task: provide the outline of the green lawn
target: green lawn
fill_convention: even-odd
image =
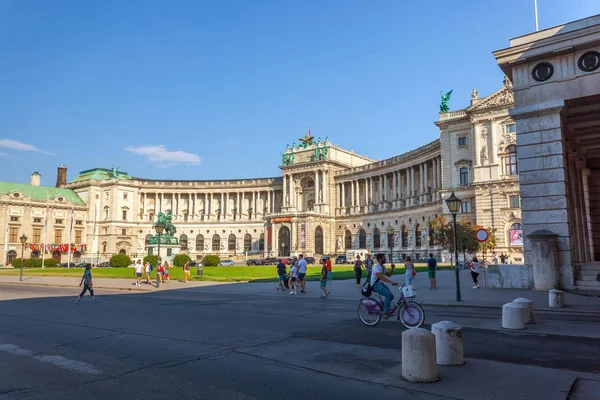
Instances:
[[[203,267],[204,275],[202,280],[229,282],[241,281],[262,282],[277,281],[276,266],[233,266],[231,267]],[[82,277],[84,269],[75,268],[71,269],[61,268],[29,269],[25,268],[23,272],[24,276],[46,276],[69,277]],[[92,268],[93,277],[135,279],[133,268]],[[352,265],[333,265],[333,276],[335,280],[356,278]],[[308,266],[307,275],[307,280],[318,280],[320,276],[321,266]],[[183,268],[169,268],[169,275],[172,280],[183,280]],[[19,275],[19,269],[0,269],[0,275]],[[425,272],[427,268],[425,264],[417,264],[417,272]],[[193,279],[200,280],[197,276],[197,268],[191,268],[191,275]],[[405,269],[400,267],[395,269],[395,274],[403,274]],[[452,269],[448,266],[439,266],[438,270]],[[154,270],[151,277],[155,276],[156,270]]]

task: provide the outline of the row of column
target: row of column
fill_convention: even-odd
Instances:
[[[336,190],[338,201],[335,208],[343,209],[342,214],[349,213],[380,211],[389,210],[400,207],[420,204],[427,201],[434,201],[439,199],[439,190],[442,186],[441,175],[441,157],[434,158],[405,168],[369,177],[354,179],[337,183]]]
[[[170,209],[174,217],[178,219],[183,219],[183,211],[187,210],[188,216],[197,217],[201,219],[214,220],[222,218],[227,220],[238,219],[243,215],[247,215],[251,219],[263,214],[275,212],[274,193],[271,189],[267,191],[237,192],[205,193],[150,193],[144,192],[140,193],[143,213],[152,207],[148,204],[148,198],[154,198],[154,212],[167,211],[168,207],[166,199],[171,199]]]
[[[283,207],[300,211],[304,211],[301,197],[304,193],[313,190],[307,185],[303,187],[303,182],[297,179],[296,175],[292,173],[283,175]],[[328,197],[327,185],[329,173],[327,169],[319,169],[314,171],[313,179],[314,183],[314,191],[315,199],[314,203],[315,207],[314,211],[324,211],[321,206],[327,205]]]

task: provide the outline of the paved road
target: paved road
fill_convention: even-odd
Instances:
[[[437,386],[409,385],[399,379],[398,371],[401,330],[399,323],[385,322],[374,328],[363,327],[356,318],[356,301],[313,298],[283,294],[279,297],[208,292],[198,288],[149,293],[103,292],[99,304],[92,304],[88,298],[80,305],[74,304],[74,289],[0,285],[0,399],[128,398],[221,399],[363,399],[372,397],[386,399],[405,397],[416,399],[461,398],[482,398],[481,393],[467,388],[470,377],[506,370],[507,377],[521,369],[485,364],[495,361],[517,364],[522,368],[537,366],[562,369],[564,373],[532,368],[527,376],[539,376],[540,388],[563,397],[579,374],[600,372],[600,338],[580,337],[574,332],[567,336],[528,332],[509,333],[477,328],[478,321],[483,327],[499,319],[499,310],[440,307],[427,307],[427,321],[448,319],[471,326],[465,329],[465,356],[474,359],[461,370],[441,370],[445,377]],[[549,323],[555,321],[600,330],[600,316],[549,314],[540,317]],[[484,398],[515,398],[516,387],[507,387]],[[458,379],[465,379],[460,389],[451,389]],[[518,380],[511,376],[512,386],[518,386]]]

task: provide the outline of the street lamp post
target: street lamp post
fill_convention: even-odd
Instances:
[[[285,250],[286,244],[282,242],[281,244],[282,250],[282,257],[286,257],[285,252]]]
[[[25,234],[23,234],[20,238],[20,242],[22,245],[22,253],[20,269],[20,281],[22,281],[23,272],[24,256],[24,246],[27,241],[27,238]]]
[[[165,227],[164,224],[160,223],[156,223],[154,226],[156,232],[158,236],[158,251],[157,249],[158,255],[158,264],[160,264],[160,248],[161,236],[164,231]],[[159,288],[160,286],[160,277],[158,265],[156,266],[157,270],[157,282],[156,287]]]
[[[456,287],[456,301],[461,302],[460,281],[459,272],[458,257],[457,234],[457,229],[456,216],[460,209],[461,205],[461,200],[452,192],[451,196],[446,199],[446,203],[449,210],[452,214],[453,218],[454,242],[455,256],[455,265]]]
[[[388,243],[390,251],[390,266],[393,262],[393,257],[392,259],[393,253],[393,248],[394,242],[393,244],[394,235],[394,231],[392,227],[391,226],[387,228],[388,239]]]

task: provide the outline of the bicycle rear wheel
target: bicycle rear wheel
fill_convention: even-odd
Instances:
[[[423,308],[417,303],[413,301],[406,301],[400,308],[398,314],[398,318],[403,325],[408,329],[421,327],[423,325],[425,318],[425,314]]]
[[[381,313],[376,311],[370,311],[361,300],[358,307],[358,316],[362,323],[368,326],[375,326],[380,322],[381,318]]]

